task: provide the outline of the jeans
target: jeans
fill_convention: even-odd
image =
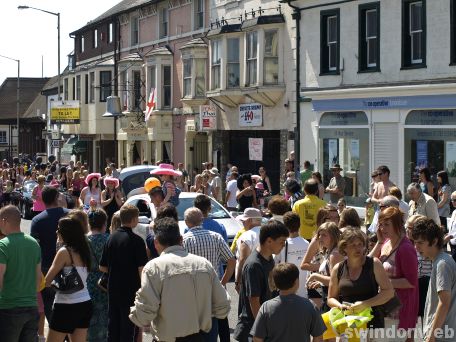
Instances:
[[[220,342],[230,342],[230,336],[229,323],[228,318],[224,318],[226,319],[218,319],[218,333]]]
[[[212,326],[210,331],[206,333],[204,332],[202,333],[203,339],[204,342],[217,342],[218,330],[218,319],[214,317],[212,319]]]
[[[39,316],[37,307],[25,307],[23,308],[0,309],[0,340],[3,342],[36,342],[38,333],[38,324]]]
[[[110,296],[108,307],[108,342],[132,342],[136,341],[139,330],[129,319],[130,307],[131,305],[115,301]]]
[[[45,316],[48,322],[50,322],[55,295],[55,290],[51,287],[45,287],[41,292],[44,308],[44,310]]]

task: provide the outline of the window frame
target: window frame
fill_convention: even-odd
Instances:
[[[402,53],[402,65],[401,70],[421,68],[426,68],[427,48],[426,40],[427,32],[426,7],[426,0],[402,0],[402,33],[401,31],[402,39],[401,45]],[[421,60],[413,60],[412,51],[412,44],[413,39],[411,29],[411,4],[421,3],[421,48],[421,52],[422,56]]]
[[[133,17],[131,20],[131,29],[130,27],[131,33],[131,45],[138,45],[139,43],[139,17]]]
[[[205,1],[203,0],[194,0],[194,25],[194,30],[204,29],[204,21],[205,7],[204,9]],[[201,23],[199,23],[200,18],[201,19]],[[201,9],[200,7],[201,4]]]
[[[81,75],[77,75],[76,78],[76,100],[80,101],[81,99]]]
[[[183,97],[186,98],[192,97],[193,94],[192,89],[192,84],[193,58],[186,58],[182,60],[183,74]],[[187,75],[186,70],[189,71]],[[189,69],[186,69],[186,67],[187,66]]]
[[[159,24],[159,39],[163,39],[169,36],[169,10],[167,7],[163,7],[160,9]],[[166,15],[163,14],[166,13]]]
[[[245,86],[254,86],[258,85],[259,81],[258,66],[259,51],[258,46],[259,41],[258,38],[258,31],[256,30],[254,31],[250,31],[246,32],[245,37],[245,51],[246,49],[245,58]],[[255,79],[252,83],[251,76],[251,66],[255,66]],[[255,46],[255,54],[253,54],[250,47],[252,47]],[[249,38],[255,36],[256,44],[252,44],[254,40]],[[253,46],[249,46],[250,43]]]
[[[113,42],[114,30],[113,23],[111,22],[109,23],[108,24],[107,34],[108,36],[107,43],[109,44]]]
[[[263,50],[263,84],[266,85],[277,85],[279,82],[279,52],[278,54],[279,46],[279,38],[280,30],[277,28],[272,28],[270,29],[265,29],[263,32],[264,47]],[[276,42],[277,46],[276,51],[276,55],[274,56],[266,56],[266,36],[268,32],[273,32],[277,35]],[[266,60],[276,60],[277,70],[277,80],[274,82],[267,82],[266,79],[267,79],[266,74],[266,67],[267,65]],[[273,50],[272,47],[271,50]]]
[[[88,104],[89,102],[89,75],[87,74],[83,75],[85,76],[84,83],[85,87],[84,91],[85,99],[85,104]]]
[[[455,33],[456,27],[456,0],[451,0],[450,3],[450,66],[452,66],[456,65],[456,31]]]
[[[368,3],[359,5],[359,41],[358,62],[359,60],[358,71],[359,73],[368,72],[380,72],[380,55],[381,46],[380,15],[381,15],[380,2],[378,1],[376,2]],[[374,10],[377,12],[376,35],[377,46],[376,57],[377,58],[376,65],[369,65],[369,46],[367,34],[368,29],[367,28],[367,13]]]
[[[334,9],[320,11],[320,76],[329,75],[340,75],[340,11],[339,7]],[[331,45],[336,44],[336,65],[334,68],[330,66],[330,49],[328,35],[329,37],[328,23],[329,25],[329,19],[335,17],[337,21],[336,26],[336,40]]]
[[[95,28],[93,31],[93,49],[98,48],[98,29]]]
[[[89,103],[95,103],[95,72],[90,72],[89,75]]]
[[[8,144],[8,140],[7,133],[9,133],[5,130],[0,130],[0,144]]]
[[[101,102],[105,102],[108,100],[106,100],[108,96],[111,96],[112,92],[112,72],[109,70],[102,70],[99,72],[100,84],[100,90],[99,101]],[[109,74],[108,81],[109,79],[109,83],[104,83],[103,80],[103,75],[107,75],[105,74]]]
[[[237,37],[227,37],[226,40],[227,51],[226,56],[226,88],[229,89],[239,88],[241,84],[241,64],[240,66],[241,59],[239,51],[241,51],[240,47],[241,41],[241,37],[239,36],[235,36]],[[235,61],[230,61],[229,57],[228,56],[228,50],[230,47],[228,42],[231,40],[237,40],[237,62]],[[232,65],[237,65],[237,85],[233,85],[231,86],[229,82],[230,66],[234,66]]]
[[[162,84],[161,88],[162,92],[161,99],[161,108],[164,109],[171,109],[172,105],[172,68],[170,64],[163,64],[161,65],[162,79]],[[165,68],[169,68],[170,77],[169,78],[169,84],[165,84]],[[165,105],[165,100],[166,88],[169,88],[169,105]]]
[[[65,101],[69,100],[69,80],[68,78],[64,78],[64,99]]]
[[[85,40],[84,35],[81,35],[80,38],[80,53],[84,53],[85,49]]]
[[[221,89],[221,77],[222,51],[222,39],[215,39],[211,41],[211,90],[214,90]],[[214,52],[216,51],[214,47],[216,44],[217,48],[217,52],[218,50],[217,57],[217,62],[219,63],[214,63]],[[216,72],[218,73],[218,78],[214,77]],[[216,85],[215,83],[216,78],[218,81]]]
[[[193,75],[194,74],[194,79],[195,77],[194,84],[194,96],[197,97],[205,97],[206,90],[206,62],[207,58],[193,58],[193,67],[194,73],[191,74]],[[198,80],[199,80],[201,79],[203,80],[204,88],[202,93],[198,95]],[[203,63],[203,72],[200,76],[198,73],[198,68],[197,64],[199,61]]]
[[[133,97],[132,96],[133,101],[133,105],[132,107],[133,111],[136,110],[141,110],[142,98],[141,92],[142,88],[141,85],[142,81],[141,78],[141,72],[142,71],[134,69],[136,70],[132,70],[133,89],[132,93]]]

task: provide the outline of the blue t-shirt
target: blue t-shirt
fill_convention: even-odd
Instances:
[[[211,218],[206,217],[208,218],[204,218],[202,225],[202,228],[210,231],[218,233],[222,236],[226,243],[228,240],[227,233],[225,228],[224,225]],[[184,234],[188,232],[190,228],[186,227],[184,231]]]
[[[70,211],[69,209],[59,207],[57,208],[46,209],[32,219],[31,226],[31,236],[37,240],[41,248],[41,267],[45,275],[51,266],[56,254],[57,230],[58,222],[62,217],[67,215]]]

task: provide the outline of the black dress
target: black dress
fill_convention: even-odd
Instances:
[[[107,229],[109,229],[111,224],[112,217],[116,211],[118,211],[120,208],[117,203],[115,198],[117,191],[117,189],[115,189],[112,194],[111,197],[107,191],[106,192],[106,200],[107,200],[112,197],[113,197],[113,199],[108,205],[104,207],[104,209],[107,215]]]
[[[247,208],[253,207],[253,195],[251,196],[241,196],[238,200],[239,207],[237,211],[242,212]]]

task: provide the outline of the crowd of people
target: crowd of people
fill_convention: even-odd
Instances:
[[[456,210],[451,214],[452,203],[456,203],[456,192],[451,192],[446,171],[438,172],[436,187],[425,170],[419,180],[407,186],[408,204],[403,200],[401,190],[389,179],[390,169],[380,165],[372,174],[372,181],[363,222],[355,208],[348,206],[345,196],[345,181],[339,164],[332,165],[333,176],[326,187],[319,172],[311,171],[309,161],[298,175],[293,170],[291,160],[287,160],[281,189],[273,189],[265,167],[260,167],[257,174],[240,174],[236,166],[229,165],[224,182],[218,169],[208,162],[201,173],[187,174],[182,165],[160,164],[145,182],[143,192],[148,194],[157,214],[148,225],[139,223],[139,209],[124,202],[115,165],[108,165],[104,175],[89,172],[87,166],[75,162],[61,168],[57,163],[26,167],[19,165],[13,182],[9,170],[5,179],[17,188],[26,180],[36,180],[37,184],[33,190],[34,210],[30,236],[20,231],[21,213],[16,206],[5,202],[0,212],[0,333],[1,341],[142,341],[142,331],[150,331],[156,341],[230,341],[230,329],[227,317],[233,306],[225,286],[232,278],[238,295],[238,320],[232,337],[238,341],[321,341],[328,326],[321,317],[333,307],[352,315],[372,307],[373,318],[368,324],[369,331],[380,332],[393,331],[393,337],[371,336],[370,340],[412,341],[423,332],[425,341],[453,341],[456,335]],[[229,245],[225,226],[210,217],[211,196],[231,211],[241,213],[236,218],[242,227]],[[184,211],[185,230],[180,230],[177,210],[180,191],[197,192],[193,205]],[[46,319],[49,327],[47,337],[43,337]],[[73,205],[69,203],[63,192],[73,198]],[[341,342],[349,337],[341,335]]]

